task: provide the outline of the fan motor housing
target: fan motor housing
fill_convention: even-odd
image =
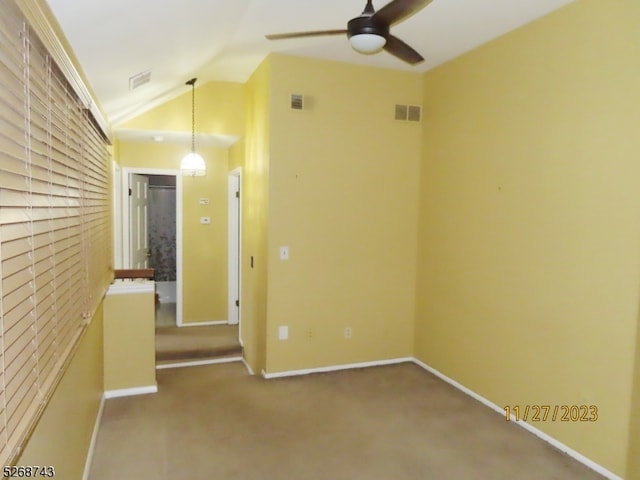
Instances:
[[[352,19],[348,22],[347,35],[349,38],[355,35],[364,34],[371,34],[381,36],[387,38],[389,31],[389,26],[381,22],[374,19],[375,17],[363,15]]]

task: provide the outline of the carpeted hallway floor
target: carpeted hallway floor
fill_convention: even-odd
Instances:
[[[176,303],[157,303],[155,324],[156,362],[157,366],[163,367],[196,361],[219,360],[226,358],[239,358],[243,354],[239,339],[239,325],[213,325],[176,327]]]
[[[171,364],[177,361],[192,361],[212,359],[219,359],[227,357],[239,357],[243,354],[238,335],[238,325],[215,325],[213,326],[172,327],[156,328],[155,338],[156,344],[156,365],[162,365]]]
[[[413,364],[405,364],[270,380],[248,375],[242,362],[158,371],[158,394],[108,400],[105,406],[89,480],[153,479],[158,480],[321,480],[552,480],[593,480],[603,478],[529,433]]]

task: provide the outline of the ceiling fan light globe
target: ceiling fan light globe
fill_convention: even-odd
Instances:
[[[386,43],[386,38],[381,35],[366,33],[352,35],[349,39],[352,48],[357,51],[364,54],[373,54],[382,50]]]
[[[206,165],[203,157],[198,154],[194,152],[188,154],[181,160],[180,169],[183,176],[204,176],[206,173]]]

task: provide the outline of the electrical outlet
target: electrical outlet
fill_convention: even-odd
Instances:
[[[352,327],[348,326],[344,328],[344,338],[347,339],[351,339],[353,334]]]
[[[309,341],[313,340],[314,336],[314,332],[313,328],[308,328],[307,333],[307,340]]]
[[[281,340],[287,340],[288,338],[288,326],[279,326],[278,333],[278,339]]]

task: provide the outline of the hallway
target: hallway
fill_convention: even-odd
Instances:
[[[242,348],[239,341],[239,325],[232,325],[224,324],[220,325],[188,326],[176,327],[175,304],[167,303],[157,305],[156,312],[156,331],[155,335],[156,351],[156,363],[158,367],[173,365],[177,363],[200,362],[208,360],[215,360],[235,358],[242,358]]]

